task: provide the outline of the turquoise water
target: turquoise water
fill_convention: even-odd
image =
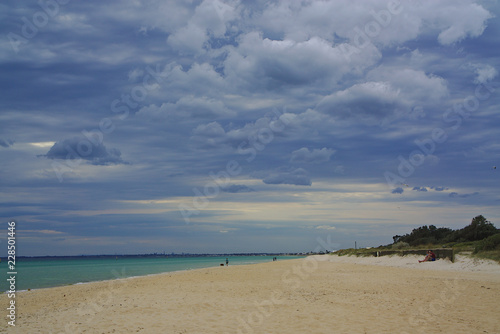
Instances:
[[[22,290],[53,287],[81,283],[145,275],[184,270],[212,267],[225,263],[226,257],[139,257],[97,258],[93,257],[63,258],[30,258],[16,259],[16,290]],[[259,263],[272,261],[273,256],[229,256],[229,265],[237,265]],[[7,262],[2,259],[0,266],[1,270],[5,275],[5,279],[0,281],[0,291],[8,290]],[[281,256],[277,260],[300,258],[299,256]]]

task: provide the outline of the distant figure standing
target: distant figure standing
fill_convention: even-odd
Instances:
[[[435,253],[432,252],[432,250],[428,250],[426,257],[425,256],[424,260],[419,260],[419,263],[429,261],[434,261],[436,260],[436,256]]]
[[[226,266],[228,266],[228,258],[226,258]]]

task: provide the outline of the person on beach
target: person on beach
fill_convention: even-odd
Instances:
[[[436,256],[435,253],[432,252],[432,250],[428,250],[426,257],[425,256],[424,260],[419,260],[419,263],[429,261],[434,261],[436,260]]]
[[[226,258],[226,266],[228,266],[228,258]]]

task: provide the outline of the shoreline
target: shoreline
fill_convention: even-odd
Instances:
[[[132,272],[129,274],[124,273],[124,267],[128,271],[127,266],[108,270],[105,278],[102,277],[94,279],[82,281],[78,281],[75,279],[49,286],[30,287],[37,284],[24,284],[23,289],[16,290],[16,292],[34,291],[34,290],[54,288],[64,286],[68,286],[102,282],[119,279],[123,279],[137,277],[143,277],[153,275],[160,275],[166,273],[187,271],[207,268],[218,267],[223,261],[223,259],[218,256],[204,256],[202,257],[187,257],[188,261],[192,260],[210,258],[216,259],[220,258],[221,262],[218,261],[199,264],[184,263],[185,268],[177,269],[178,268],[173,269],[165,268],[166,271],[162,271],[158,272],[154,270],[149,273],[142,273]],[[233,257],[230,266],[235,266],[260,263],[271,262],[271,257],[258,255],[254,256],[238,256]],[[305,257],[306,256],[288,255],[284,255],[280,257],[281,261]],[[0,295],[7,291],[9,289],[0,291]],[[252,258],[256,258],[258,260],[253,260]],[[135,264],[127,264],[132,266]],[[20,274],[24,274],[22,271]]]
[[[145,277],[168,274],[173,273],[179,273],[191,271],[201,270],[205,269],[218,268],[218,266],[213,266],[211,267],[197,268],[169,271],[165,272],[140,275],[124,277],[120,277],[109,279],[92,281],[84,282],[79,282],[68,284],[49,287],[33,288],[22,290],[16,290],[16,293],[30,292],[49,289],[53,289],[65,287],[84,285],[98,283],[103,283],[121,280],[135,279],[139,279]],[[0,295],[7,293],[3,291]]]
[[[426,333],[451,332],[500,332],[500,325],[497,319],[497,301],[500,296],[500,274],[491,272],[438,270],[398,267],[394,259],[383,259],[393,266],[357,262],[353,259],[343,258],[344,264],[335,255],[320,255],[283,261],[204,268],[125,278],[26,291],[17,296],[17,316],[16,327],[22,332],[36,332],[79,333],[90,332],[187,333],[356,333],[362,332],[371,333],[389,332],[417,333],[424,327]],[[434,310],[423,323],[419,311],[430,308]],[[7,295],[1,294],[0,299],[4,306]],[[432,320],[432,328],[427,324]],[[1,326],[7,326],[6,320]]]
[[[460,263],[464,258],[468,263],[478,262],[487,263],[482,268],[479,266],[474,270],[466,270],[454,265],[451,261],[442,259],[433,262],[423,263],[417,263],[409,262],[405,264],[395,262],[394,259],[405,259],[416,262],[421,257],[413,255],[404,255],[406,256],[393,255],[377,257],[358,257],[354,255],[348,255],[342,256],[341,255],[309,255],[297,260],[302,260],[308,258],[314,258],[318,261],[323,261],[347,263],[354,263],[358,265],[378,265],[394,267],[419,269],[424,270],[428,270],[470,272],[498,272],[500,275],[500,265],[491,260],[473,259],[467,256],[459,255],[456,263]],[[49,289],[79,285],[83,285],[97,283],[103,283],[120,280],[137,279],[153,276],[159,276],[167,274],[180,273],[208,269],[212,269],[222,267],[214,265],[209,267],[185,269],[140,275],[121,277],[110,279],[74,283],[50,287],[34,288],[27,290],[16,290],[16,293],[21,293]],[[259,262],[261,263],[239,264],[233,264],[230,266],[250,266],[267,262]],[[295,260],[298,258],[290,259],[282,258],[281,261]],[[445,267],[438,265],[446,263]],[[376,263],[373,259],[377,259]]]

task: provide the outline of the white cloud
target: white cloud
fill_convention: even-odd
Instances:
[[[491,81],[498,75],[498,71],[493,67],[491,65],[485,64],[471,64],[470,66],[474,69],[476,74],[476,78],[474,79],[474,83],[478,84],[485,83]]]
[[[225,118],[230,117],[234,117],[235,113],[227,108],[222,101],[204,96],[199,97],[190,95],[181,97],[176,103],[164,103],[160,106],[152,105],[143,108],[136,114],[142,117],[153,119],[165,119],[173,117],[177,118],[217,118],[221,117]]]
[[[335,230],[336,228],[335,226],[325,225],[320,225],[315,227],[317,228],[315,229],[330,230]]]
[[[193,136],[191,137],[191,141],[200,147],[204,147],[207,148],[212,147],[217,147],[225,144],[225,138],[226,132],[220,124],[216,122],[212,122],[207,124],[202,124],[196,127],[193,131]]]
[[[227,4],[217,0],[205,0],[196,8],[194,14],[189,20],[186,26],[179,29],[173,34],[168,37],[167,42],[171,47],[178,51],[195,54],[203,53],[208,47],[206,44],[210,37],[223,37],[227,29],[226,25],[237,17],[234,8]]]
[[[51,147],[56,143],[54,142],[33,142],[28,144],[37,147],[44,148]],[[1,146],[1,142],[0,144]]]
[[[415,111],[423,111],[423,106],[429,106],[434,107],[442,102],[449,94],[446,82],[443,78],[433,75],[424,73],[423,71],[406,68],[381,66],[367,73],[367,82],[357,84],[324,97],[316,106],[316,110],[339,119],[347,119],[351,118],[366,124],[383,124],[406,113],[414,118],[426,115],[421,112],[417,115]],[[414,110],[417,105],[419,110]]]
[[[344,90],[336,92],[323,98],[318,104],[316,109],[320,111],[334,116],[343,118],[352,117],[366,120],[373,119],[379,119],[393,113],[395,109],[399,108],[402,104],[399,98],[400,89],[394,88],[389,82],[368,82],[357,84]]]
[[[311,152],[308,148],[304,147],[300,149],[292,152],[292,155],[290,161],[293,162],[298,162],[317,163],[328,162],[333,154],[336,152],[335,150],[326,148],[318,149],[313,149]]]
[[[287,112],[277,116],[273,114],[267,115],[256,120],[255,122],[246,124],[242,127],[236,127],[226,131],[219,122],[214,122],[198,125],[190,139],[194,143],[203,147],[211,147],[228,145],[239,150],[244,150],[249,147],[260,150],[270,144],[278,136],[282,136],[287,128],[289,121]]]
[[[207,39],[206,30],[203,29],[194,24],[189,24],[185,27],[181,28],[174,34],[169,36],[167,42],[173,49],[189,53],[201,53],[203,50],[203,46]]]
[[[372,47],[367,47],[361,52],[349,57],[341,46],[334,46],[329,42],[318,37],[313,37],[308,40],[298,42],[290,39],[278,40],[272,40],[268,38],[263,38],[262,33],[252,32],[243,36],[240,41],[238,47],[231,49],[225,63],[224,71],[230,81],[238,85],[250,85],[263,88],[278,88],[283,85],[287,86],[302,85],[322,82],[330,85],[341,79],[343,75],[354,69],[359,70],[374,64],[380,57],[379,51]]]
[[[306,3],[282,2],[268,5],[261,15],[256,19],[259,24],[267,29],[274,35],[298,41],[305,41],[316,35],[333,43],[337,36],[352,39],[356,36],[356,28],[364,33],[371,28],[372,32],[370,42],[384,46],[413,40],[423,33],[430,33],[435,35],[441,44],[446,45],[458,42],[468,37],[479,37],[486,27],[486,21],[494,16],[483,7],[471,0],[448,0],[437,2],[402,2],[389,10],[389,2],[376,2],[368,0],[354,2],[346,0],[335,1],[314,1]]]
[[[176,91],[181,91],[185,95],[185,91],[196,92],[202,92],[209,97],[222,89],[227,89],[224,79],[221,76],[214,68],[211,64],[205,63],[199,64],[195,62],[187,71],[184,71],[180,65],[174,66],[168,74],[168,81],[162,83],[162,87],[164,92],[174,91],[170,93],[175,95]]]
[[[448,45],[459,42],[467,37],[477,37],[481,35],[486,27],[486,21],[493,17],[489,12],[480,5],[473,3],[458,5],[454,0],[453,3],[443,8],[442,15],[437,16],[436,18],[443,30],[439,33],[438,38],[439,42],[444,45]]]
[[[59,231],[53,230],[49,230],[43,229],[41,230],[23,230],[22,233],[44,234],[49,235],[58,235],[65,234],[67,233]]]
[[[417,70],[410,68],[392,68],[388,66],[381,66],[367,73],[368,80],[389,82],[391,87],[397,87],[399,92],[400,104],[406,104],[410,106],[417,105],[423,105],[435,103],[449,94],[446,82],[443,78],[432,74],[428,74],[421,70]]]

